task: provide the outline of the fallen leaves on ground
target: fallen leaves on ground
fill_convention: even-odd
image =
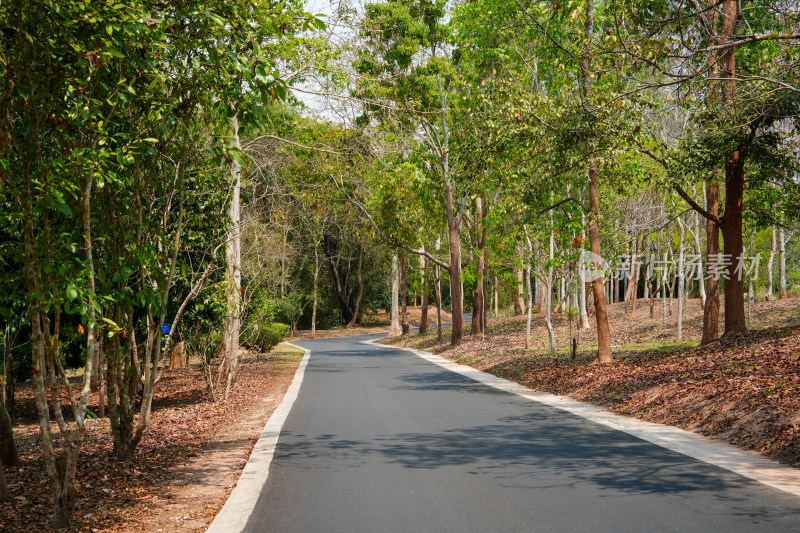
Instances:
[[[112,455],[112,440],[108,419],[89,419],[77,472],[78,492],[74,527],[67,531],[140,531],[157,522],[167,520],[174,524],[163,531],[186,530],[204,531],[220,508],[235,481],[228,488],[205,484],[202,471],[194,478],[186,475],[185,469],[199,462],[209,461],[218,447],[231,445],[232,429],[246,415],[256,419],[244,435],[235,434],[241,469],[267,418],[288,386],[303,352],[280,345],[272,354],[243,360],[229,399],[211,403],[201,369],[195,368],[167,371],[155,390],[152,419],[132,461],[118,462]],[[19,418],[15,434],[22,462],[20,467],[5,468],[11,498],[0,503],[0,528],[4,531],[51,531],[52,504],[50,486],[41,455],[38,424],[30,384],[20,386],[17,397]],[[175,499],[176,484],[196,483],[196,504],[187,508],[183,504],[179,516],[161,517],[163,513],[175,512],[168,503]],[[97,412],[97,393],[90,398],[90,410]]]

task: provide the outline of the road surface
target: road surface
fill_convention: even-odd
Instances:
[[[755,532],[800,531],[800,498],[796,497],[568,413],[481,384],[403,351],[362,343],[379,335],[300,342],[312,352],[300,393],[283,428],[266,483],[245,529],[249,532],[301,533],[465,532]]]

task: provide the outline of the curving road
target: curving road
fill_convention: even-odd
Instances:
[[[796,497],[565,412],[481,384],[402,351],[362,343],[381,335],[299,342],[312,352],[300,393],[283,428],[266,484],[245,530],[249,532],[301,533],[466,532],[512,531],[517,532],[767,532],[800,531],[800,498]]]

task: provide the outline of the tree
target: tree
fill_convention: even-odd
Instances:
[[[463,195],[458,199],[457,185],[451,167],[450,137],[451,133],[449,100],[454,89],[454,75],[453,64],[448,56],[447,33],[443,21],[445,17],[445,6],[443,2],[432,3],[400,0],[393,0],[387,3],[365,5],[365,19],[359,24],[366,43],[356,59],[355,67],[365,80],[359,85],[359,96],[364,102],[363,125],[375,119],[389,131],[401,132],[418,139],[428,152],[425,162],[427,169],[437,168],[435,174],[444,203],[443,209],[447,227],[450,261],[445,263],[424,249],[398,243],[405,251],[424,256],[448,272],[450,280],[451,311],[453,323],[450,343],[457,346],[462,341],[463,319],[460,272],[461,254],[460,232],[467,196]]]
[[[284,14],[285,6],[242,2],[233,10],[229,5],[151,6],[138,2],[80,4],[16,2],[0,7],[1,19],[10,23],[3,29],[0,134],[0,177],[6,185],[2,201],[11,203],[22,229],[28,308],[32,331],[33,382],[42,435],[42,450],[54,493],[54,527],[69,525],[75,498],[75,475],[88,412],[87,404],[99,335],[109,338],[109,408],[117,457],[130,458],[149,421],[153,390],[161,374],[160,363],[172,340],[161,343],[164,333],[175,329],[189,301],[197,294],[213,267],[213,259],[204,264],[169,324],[165,320],[176,275],[186,217],[185,187],[189,168],[199,175],[209,153],[216,163],[231,151],[221,146],[215,127],[218,94],[229,94],[232,81],[256,77],[266,80],[261,97],[277,98],[280,85],[266,69],[278,61],[260,52],[258,35],[267,40],[282,35],[282,24],[295,23],[301,32],[315,24]],[[86,360],[82,385],[77,399],[60,361],[59,340],[61,322],[75,315],[86,334]],[[65,445],[57,458],[51,426],[51,411]],[[184,149],[191,134],[210,142],[197,153]],[[133,405],[139,386],[142,390],[141,406],[134,426]],[[72,417],[64,417],[59,392],[66,392]],[[145,210],[164,213],[160,220],[142,216]],[[257,59],[247,62],[240,51],[249,49]],[[69,235],[65,243],[53,237],[57,235]],[[137,343],[137,332],[145,337],[143,345]]]
[[[749,167],[770,165],[782,150],[775,124],[787,118],[796,116],[797,63],[791,59],[792,45],[800,36],[795,28],[797,12],[764,2],[756,2],[744,10],[737,0],[726,0],[719,2],[692,2],[672,7],[665,3],[653,3],[649,9],[658,15],[647,20],[640,2],[619,6],[635,23],[622,25],[618,16],[609,49],[620,50],[628,60],[623,70],[639,72],[645,67],[650,74],[636,80],[630,90],[656,92],[665,87],[679,87],[674,99],[681,105],[690,106],[699,100],[705,109],[697,115],[697,128],[685,142],[685,151],[702,163],[693,167],[705,174],[707,204],[703,208],[683,189],[682,168],[686,167],[686,158],[673,153],[662,159],[670,167],[669,176],[678,193],[690,206],[707,219],[707,256],[709,261],[720,260],[718,232],[722,233],[725,263],[725,334],[730,335],[746,329],[744,306],[743,280],[735,273],[736,264],[743,256],[742,226],[745,209],[755,207],[748,198],[748,190],[757,189],[764,181],[745,178]],[[703,343],[717,337],[716,325],[719,315],[718,284],[714,278],[709,280],[705,305]]]

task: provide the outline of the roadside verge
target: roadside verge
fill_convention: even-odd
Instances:
[[[305,351],[304,355],[295,372],[293,380],[281,402],[269,418],[258,440],[255,444],[236,486],[223,507],[207,530],[208,533],[235,533],[243,530],[255,506],[263,486],[267,479],[271,463],[281,430],[298,395],[311,351],[291,343],[285,343]]]

